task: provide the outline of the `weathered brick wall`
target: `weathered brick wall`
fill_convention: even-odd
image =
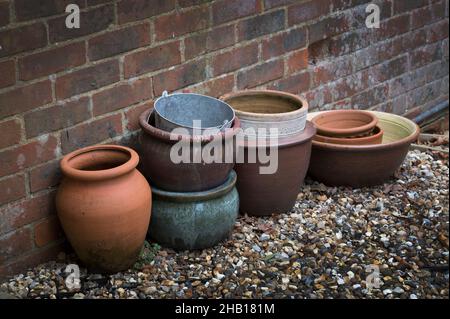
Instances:
[[[216,0],[35,0],[0,0],[0,277],[53,257],[63,248],[64,241],[55,213],[53,199],[60,176],[58,162],[63,155],[77,148],[97,143],[112,142],[132,145],[138,128],[137,117],[165,89],[170,91],[185,89],[215,96],[234,90],[258,87],[278,89],[306,95],[312,109],[349,108],[379,109],[411,116],[448,97],[448,0],[395,0],[375,1],[382,9],[381,29],[368,29],[365,25],[365,9],[370,0]],[[80,29],[66,29],[65,24],[65,6],[70,3],[78,4],[82,10]]]

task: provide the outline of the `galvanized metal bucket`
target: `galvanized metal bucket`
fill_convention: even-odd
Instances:
[[[195,128],[200,134],[209,129],[218,129],[222,131],[231,127],[235,117],[235,111],[226,103],[217,99],[208,96],[192,93],[182,93],[168,94],[165,90],[163,95],[156,100],[154,105],[155,115],[155,126],[160,129],[170,132],[177,128],[186,128],[192,135]]]

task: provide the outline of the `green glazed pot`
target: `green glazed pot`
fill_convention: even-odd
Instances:
[[[179,250],[204,249],[215,245],[228,237],[232,231],[239,211],[239,198],[238,193],[235,187],[236,179],[236,173],[232,170],[225,183],[215,188],[206,191],[198,192],[187,192],[185,193],[164,191],[152,186],[153,201],[152,212],[152,217],[148,233],[149,237],[164,246]]]

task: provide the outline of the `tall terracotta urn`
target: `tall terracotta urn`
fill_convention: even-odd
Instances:
[[[73,152],[65,156],[61,162],[61,167],[64,177],[56,195],[56,204],[58,215],[66,236],[80,259],[91,270],[109,273],[113,273],[127,269],[134,264],[144,243],[150,220],[151,210],[151,189],[145,178],[136,168],[139,161],[138,154],[130,148],[114,145],[98,145],[84,148]]]

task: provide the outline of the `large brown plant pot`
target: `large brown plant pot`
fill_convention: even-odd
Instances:
[[[381,184],[390,179],[401,165],[408,151],[410,144],[416,140],[420,132],[419,127],[413,122],[401,116],[382,112],[378,112],[372,111],[371,113],[378,117],[380,127],[384,132],[382,144],[361,146],[355,145],[339,145],[314,141],[313,142],[311,161],[308,173],[312,178],[327,185],[334,186],[344,186],[359,187],[377,185]],[[310,113],[309,118],[318,114],[316,113]]]
[[[244,163],[236,163],[235,170],[238,176],[237,183],[237,187],[240,197],[240,212],[244,214],[263,216],[289,212],[295,204],[299,192],[303,183],[310,161],[311,147],[312,139],[316,132],[315,128],[312,123],[307,122],[305,128],[302,133],[280,138],[278,145],[278,170],[273,174],[260,174],[260,167],[268,165],[260,163],[257,159],[256,163],[251,163],[247,162],[249,149],[257,147],[244,142],[240,145],[244,155]]]
[[[139,142],[141,151],[142,169],[144,176],[149,180],[151,184],[165,191],[180,192],[194,192],[207,190],[223,184],[227,179],[234,166],[234,162],[228,163],[224,160],[217,162],[207,163],[202,159],[198,164],[192,161],[188,163],[174,163],[171,159],[170,155],[172,147],[181,139],[187,140],[191,146],[191,154],[192,154],[193,145],[200,145],[203,147],[219,135],[222,139],[223,145],[227,144],[234,152],[235,146],[235,136],[238,132],[240,127],[240,121],[236,118],[231,129],[228,129],[213,136],[193,135],[173,135],[171,140],[171,133],[158,129],[154,125],[153,107],[142,113],[139,120],[142,131],[139,137]],[[233,160],[235,156],[233,151]]]
[[[319,135],[331,137],[351,137],[368,134],[374,129],[378,122],[377,116],[367,111],[359,110],[334,110],[330,111],[317,113],[314,117],[309,117],[316,127]]]
[[[100,145],[80,149],[65,156],[61,162],[61,167],[64,177],[57,193],[56,200],[57,212],[66,236],[80,259],[86,266],[94,271],[113,273],[130,268],[136,260],[144,243],[150,220],[151,210],[151,189],[145,178],[136,168],[139,158],[135,151],[126,147],[114,145]]]
[[[383,130],[377,126],[376,126],[372,134],[368,135],[368,136],[348,138],[344,137],[339,138],[335,137],[329,137],[316,134],[314,138],[314,141],[326,143],[346,145],[368,145],[379,144],[382,142],[383,134]]]

